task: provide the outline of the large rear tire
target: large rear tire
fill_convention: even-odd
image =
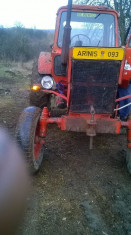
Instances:
[[[31,173],[35,173],[38,172],[42,164],[42,162],[44,155],[44,145],[38,141],[39,139],[39,135],[40,127],[39,123],[40,117],[42,111],[40,108],[31,106],[33,107],[29,107],[23,110],[22,114],[20,116],[19,121],[17,126],[16,135],[17,141],[20,146],[22,149],[26,157]]]

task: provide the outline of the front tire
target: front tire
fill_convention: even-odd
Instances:
[[[31,106],[23,110],[22,114],[20,116],[19,121],[17,127],[16,135],[17,141],[20,146],[25,154],[31,173],[35,173],[38,172],[42,164],[42,162],[44,155],[44,145],[40,142],[38,141],[39,139],[40,126],[39,124],[40,116],[42,111],[40,108]]]

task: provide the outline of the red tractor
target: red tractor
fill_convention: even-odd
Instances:
[[[131,76],[131,37],[129,37],[126,47],[120,47],[120,39],[118,25],[118,14],[115,10],[102,6],[72,5],[72,1],[69,0],[68,5],[60,8],[57,13],[56,27],[55,31],[54,42],[52,48],[51,53],[41,52],[38,61],[37,77],[31,87],[30,102],[31,106],[26,108],[22,113],[20,117],[17,129],[17,139],[25,154],[33,172],[37,172],[41,166],[44,155],[45,142],[48,125],[54,123],[63,131],[85,132],[90,139],[90,150],[93,146],[93,138],[98,133],[103,133],[120,134],[121,127],[127,127],[127,167],[131,174],[131,116],[123,120],[120,116],[120,110],[130,106],[129,101],[124,107],[120,105],[121,101],[131,98],[131,95],[127,93],[124,97],[120,97],[119,93],[119,89],[123,89],[128,90],[129,83]]]

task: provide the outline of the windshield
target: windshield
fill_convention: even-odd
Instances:
[[[114,16],[110,14],[96,13],[92,13],[86,12],[88,13],[78,12],[72,12],[71,15],[71,32],[70,47],[90,46],[93,47],[114,47],[115,45],[115,18]],[[66,23],[66,18],[67,12],[62,12],[61,16],[59,32],[58,39],[58,45],[61,49],[62,46],[63,38],[64,27]]]

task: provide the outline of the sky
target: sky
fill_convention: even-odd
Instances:
[[[19,23],[20,22],[23,26],[27,28],[48,29],[54,29],[55,27],[56,14],[57,10],[60,6],[67,5],[68,1],[69,0],[1,0],[0,5],[0,25],[2,25],[5,27],[11,27]]]

